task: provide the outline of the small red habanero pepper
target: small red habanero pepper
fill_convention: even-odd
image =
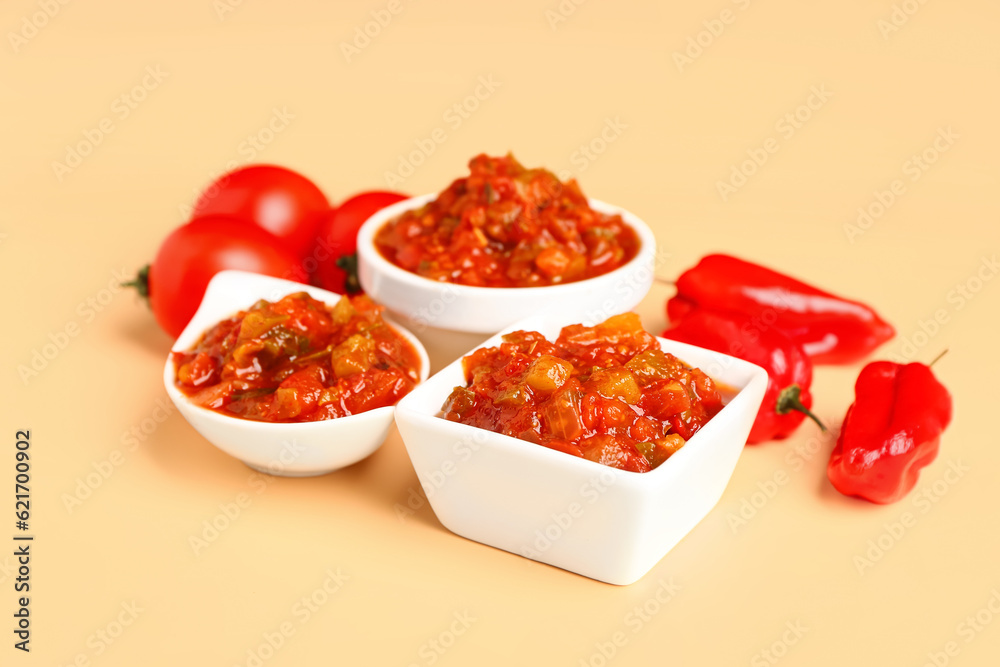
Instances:
[[[812,364],[800,346],[775,327],[758,327],[748,318],[738,314],[697,310],[675,326],[663,332],[662,337],[728,354],[761,366],[768,372],[768,384],[764,398],[747,440],[749,444],[784,438],[791,434],[807,415],[823,428],[821,422],[809,410],[812,400],[809,390],[812,379]]]
[[[920,470],[934,460],[938,453],[940,436],[952,419],[952,400],[949,392],[935,377],[929,367],[921,363],[898,364],[886,361],[875,361],[863,367],[855,386],[855,401],[848,410],[828,465],[828,477],[836,489],[845,495],[856,496],[881,504],[896,502],[910,492],[917,482]]]
[[[895,335],[895,330],[871,308],[859,302],[842,298],[765,267],[723,254],[704,256],[696,266],[684,272],[676,281],[677,294],[667,302],[667,312],[671,322],[678,322],[694,310],[705,309],[737,312],[756,319],[759,327],[776,326],[801,345],[815,364],[844,364],[858,361]]]

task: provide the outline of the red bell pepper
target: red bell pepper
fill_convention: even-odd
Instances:
[[[860,360],[880,345],[894,336],[895,330],[871,308],[859,302],[842,298],[770,269],[728,255],[714,254],[705,257],[694,267],[684,272],[676,281],[677,295],[668,301],[667,310],[671,322],[679,322],[695,310],[705,309],[736,312],[755,319],[759,327],[778,327],[801,345],[814,363],[850,363]]]
[[[838,491],[846,495],[857,496],[882,505],[900,500],[915,486],[921,469],[933,461],[938,453],[941,434],[952,419],[952,399],[947,389],[937,380],[928,366],[921,363],[898,364],[886,361],[875,361],[863,368],[855,384],[855,401],[848,411],[828,465],[828,477]]]
[[[724,353],[759,365],[767,370],[769,378],[765,396],[747,440],[749,444],[788,437],[808,415],[823,428],[822,424],[809,410],[812,400],[809,390],[812,379],[812,364],[800,346],[775,327],[759,327],[749,318],[739,314],[697,310],[663,333],[663,337]]]

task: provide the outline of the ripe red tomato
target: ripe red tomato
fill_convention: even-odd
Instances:
[[[218,216],[197,219],[174,230],[162,243],[148,273],[148,295],[153,313],[158,323],[167,333],[176,338],[194,315],[210,280],[217,272],[228,269],[244,270],[305,283],[306,277],[297,258],[275,240],[274,236],[241,220]]]
[[[224,215],[251,223],[269,232],[283,242],[286,247],[300,259],[304,259],[312,250],[319,224],[331,206],[322,191],[311,181],[297,172],[279,166],[267,165],[251,165],[237,169],[222,176],[209,186],[200,196],[194,207],[192,220],[207,216]]]
[[[361,291],[356,274],[356,255],[358,231],[364,222],[376,212],[394,203],[407,199],[408,195],[387,191],[368,191],[356,195],[345,201],[335,210],[328,213],[321,224],[317,236],[316,267],[312,274],[312,284],[342,294]]]

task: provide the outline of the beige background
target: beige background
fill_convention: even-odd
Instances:
[[[341,48],[389,1],[319,3],[206,0],[161,3],[5,1],[0,9],[3,122],[0,126],[0,261],[7,298],[3,330],[2,436],[0,544],[12,544],[14,432],[29,427],[32,435],[32,653],[12,649],[13,547],[0,546],[0,664],[247,665],[270,633],[294,630],[262,664],[482,665],[489,664],[875,665],[994,664],[1000,649],[1000,591],[995,377],[1000,283],[989,260],[998,253],[998,4],[986,0],[824,3],[771,0],[664,3],[607,0],[491,3],[409,1],[349,63]],[[142,304],[115,282],[149,260],[200,189],[229,165],[253,160],[285,164],[312,176],[334,200],[385,184],[385,174],[439,126],[447,138],[399,187],[414,194],[441,189],[479,152],[514,152],[524,163],[576,174],[588,195],[627,207],[651,223],[665,252],[659,274],[673,277],[708,251],[732,251],[874,304],[900,331],[879,353],[927,361],[948,347],[936,371],[954,394],[957,416],[912,496],[885,508],[840,497],[825,480],[830,441],[806,423],[792,439],[747,449],[719,506],[643,580],[627,588],[605,585],[458,538],[442,528],[426,504],[409,517],[397,512],[420,487],[395,432],[373,457],[344,471],[314,479],[263,481],[203,440],[176,413],[162,420],[161,368],[170,345]],[[836,423],[848,407],[859,366],[818,368],[814,388],[819,415]],[[250,504],[198,555],[188,540],[240,499]],[[475,91],[481,76],[499,84],[457,128],[445,113]],[[773,152],[725,201],[717,184],[766,146]],[[670,287],[658,285],[639,308],[648,329],[661,330]],[[898,179],[896,200],[859,236],[847,229]],[[17,371],[54,339],[64,343],[38,374],[24,382]],[[102,139],[68,174],[54,168],[87,134]],[[101,483],[77,506],[64,502],[89,475]],[[332,595],[321,591],[329,570],[351,577]],[[596,140],[609,121],[621,128],[607,146]],[[679,590],[663,605],[654,596],[670,580]],[[923,172],[911,159],[924,152],[936,161]],[[735,520],[753,501],[760,506],[744,526]],[[274,112],[293,117],[268,136]],[[588,160],[579,148],[592,143],[602,153]],[[306,614],[301,597],[325,601]],[[144,97],[129,109],[120,96]]]

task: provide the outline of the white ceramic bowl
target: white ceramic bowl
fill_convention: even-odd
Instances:
[[[623,471],[514,438],[446,420],[437,415],[454,386],[465,384],[460,359],[429,379],[396,404],[396,422],[410,458],[432,508],[443,525],[460,536],[612,584],[631,584],[643,576],[714,507],[729,481],[769,382],[765,369],[733,357],[660,338],[662,348],[739,391],[734,398],[680,450],[659,467],[645,474]],[[522,321],[506,330],[536,330],[553,340],[566,320],[542,316]],[[500,334],[483,343],[484,347],[500,344]]]
[[[270,474],[286,476],[306,476],[321,475],[357,462],[373,453],[383,442],[393,421],[393,406],[384,407],[336,419],[301,423],[273,423],[248,420],[224,415],[194,404],[176,386],[173,360],[168,358],[164,371],[164,381],[167,393],[180,412],[195,429],[215,446],[253,468]],[[195,315],[173,346],[173,351],[185,351],[191,348],[208,328],[263,299],[274,301],[292,293],[304,291],[319,300],[332,304],[340,298],[338,294],[299,283],[242,271],[223,271],[214,276]],[[429,363],[425,350],[413,334],[393,323],[393,328],[414,346],[421,359],[420,381],[427,379]]]
[[[630,262],[604,275],[576,282],[542,287],[514,288],[486,288],[433,281],[396,266],[381,255],[374,245],[374,235],[386,222],[408,210],[420,207],[436,198],[437,194],[429,194],[399,202],[380,211],[366,221],[358,235],[359,280],[366,293],[401,316],[418,332],[425,327],[477,333],[494,333],[513,322],[542,312],[571,317],[593,324],[634,308],[647,293],[654,279],[655,235],[644,222],[627,211],[596,200],[588,200],[593,209],[606,214],[620,214],[625,222],[635,230],[641,242],[639,252]]]

